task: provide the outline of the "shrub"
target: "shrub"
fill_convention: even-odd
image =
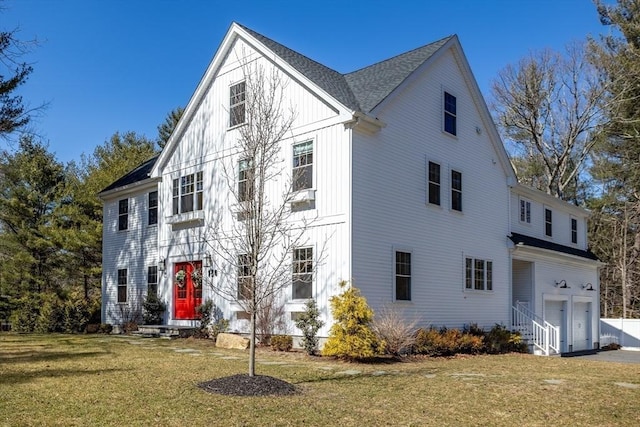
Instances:
[[[201,336],[216,339],[219,333],[227,332],[226,331],[229,325],[229,320],[225,319],[221,310],[214,304],[212,300],[208,299],[196,308],[196,312],[200,318],[200,325],[199,332]]]
[[[360,359],[372,357],[382,353],[385,345],[376,335],[371,328],[371,324],[374,315],[373,311],[368,305],[366,300],[355,287],[351,286],[341,294],[331,298],[330,303],[333,317],[336,321],[331,328],[328,340],[323,349],[322,354],[326,356],[334,356],[347,359]],[[347,282],[342,281],[339,285],[343,288],[348,286]]]
[[[138,324],[135,322],[130,321],[122,324],[122,329],[125,334],[129,334],[130,333],[138,330]]]
[[[114,327],[110,324],[107,324],[101,323],[99,329],[99,333],[109,334],[112,332],[113,328]]]
[[[295,322],[296,327],[302,331],[302,345],[308,355],[314,355],[317,350],[319,340],[317,336],[318,330],[324,326],[324,322],[319,319],[320,314],[315,301],[316,300],[310,299],[305,303],[305,310],[298,318]]]
[[[72,294],[64,301],[63,310],[63,331],[67,333],[79,333],[84,331],[89,321],[91,315],[89,302],[80,294]]]
[[[52,295],[42,295],[39,299],[41,302],[41,306],[35,323],[33,332],[40,333],[59,332],[64,330],[64,306],[63,304],[56,295],[50,294]]]
[[[165,312],[167,307],[165,303],[153,292],[148,292],[143,303],[143,318],[144,324],[151,325],[157,325],[162,324],[164,312]]]
[[[10,319],[12,326],[12,330],[17,332],[28,333],[34,332],[38,319],[42,305],[42,300],[39,294],[31,293],[23,296],[15,301],[15,307],[11,314]]]
[[[497,354],[511,352],[527,352],[527,346],[518,332],[512,332],[507,330],[505,326],[497,324],[485,334],[485,344],[486,352],[490,354]]]
[[[290,351],[293,346],[293,340],[292,336],[288,335],[273,335],[270,340],[270,344],[273,351]]]
[[[407,321],[401,312],[394,307],[383,307],[380,313],[375,315],[373,323],[373,329],[380,341],[385,343],[384,349],[386,353],[397,357],[401,354],[410,352],[415,342],[416,336],[416,326],[418,321],[415,317],[412,321]]]
[[[415,349],[417,353],[433,356],[451,356],[457,354],[476,354],[482,352],[484,347],[483,337],[475,335],[455,329],[448,329],[443,327],[439,330],[434,328],[426,329],[420,329],[416,335]]]
[[[99,332],[100,332],[100,324],[90,323],[86,325],[85,332],[85,333],[90,334],[95,334]]]

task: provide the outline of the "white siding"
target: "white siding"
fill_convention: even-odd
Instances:
[[[376,310],[392,301],[394,289],[394,270],[393,247],[412,250],[412,302],[395,303],[420,317],[423,324],[442,325],[457,327],[470,323],[491,327],[494,323],[507,323],[510,291],[508,254],[506,244],[509,222],[507,205],[509,196],[505,173],[498,162],[481,117],[452,54],[446,53],[424,73],[402,89],[376,114],[387,126],[372,138],[354,133],[353,144],[353,280]],[[464,256],[493,261],[493,292],[464,291]],[[427,161],[433,161],[441,165],[441,207],[427,203]],[[457,138],[442,132],[444,89],[457,97]],[[463,212],[450,210],[450,169],[462,172]]]
[[[140,309],[142,300],[146,294],[147,286],[147,267],[158,264],[158,250],[157,225],[148,226],[148,193],[156,188],[155,186],[141,188],[132,193],[127,193],[104,202],[103,211],[103,235],[102,296],[103,300],[102,315],[102,322],[118,325],[123,322],[122,315],[123,310],[131,310]],[[117,304],[117,270],[127,268],[127,304]],[[118,204],[121,199],[129,199],[128,230],[118,231]]]

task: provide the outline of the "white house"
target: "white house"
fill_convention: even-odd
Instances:
[[[136,307],[147,292],[156,292],[167,303],[166,324],[194,325],[196,305],[211,297],[236,331],[247,331],[248,323],[241,308],[222,299],[207,286],[177,285],[174,275],[176,271],[201,268],[213,287],[236,278],[210,250],[206,231],[215,217],[224,222],[236,221],[222,172],[240,160],[234,146],[243,115],[245,105],[243,64],[252,63],[278,71],[286,82],[285,99],[297,112],[290,134],[282,141],[281,154],[288,176],[273,180],[270,190],[274,195],[302,164],[309,182],[295,196],[304,207],[293,212],[293,219],[314,218],[304,246],[294,250],[296,259],[316,264],[310,282],[295,280],[282,296],[289,321],[286,333],[299,333],[291,321],[309,296],[316,299],[326,324],[319,335],[327,336],[331,321],[328,299],[339,292],[339,281],[352,281],[362,292],[374,310],[391,305],[427,325],[458,327],[472,323],[485,327],[502,324],[519,329],[531,340],[534,350],[547,354],[598,347],[599,309],[598,261],[588,250],[586,234],[588,212],[517,183],[516,177],[457,37],[451,36],[351,73],[341,74],[235,22],[230,28],[162,153],[104,190],[103,287],[103,322],[117,324]]]

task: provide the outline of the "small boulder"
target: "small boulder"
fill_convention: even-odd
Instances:
[[[235,349],[246,350],[249,346],[249,339],[236,334],[224,333],[219,333],[216,339],[216,347],[220,348]]]

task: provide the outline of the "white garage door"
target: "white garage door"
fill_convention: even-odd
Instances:
[[[565,301],[546,300],[544,310],[545,320],[555,326],[560,328],[560,352],[567,352],[566,343],[566,305]]]
[[[572,327],[573,337],[573,351],[577,351],[591,349],[591,322],[590,309],[591,303],[583,302],[575,302],[573,305]]]

